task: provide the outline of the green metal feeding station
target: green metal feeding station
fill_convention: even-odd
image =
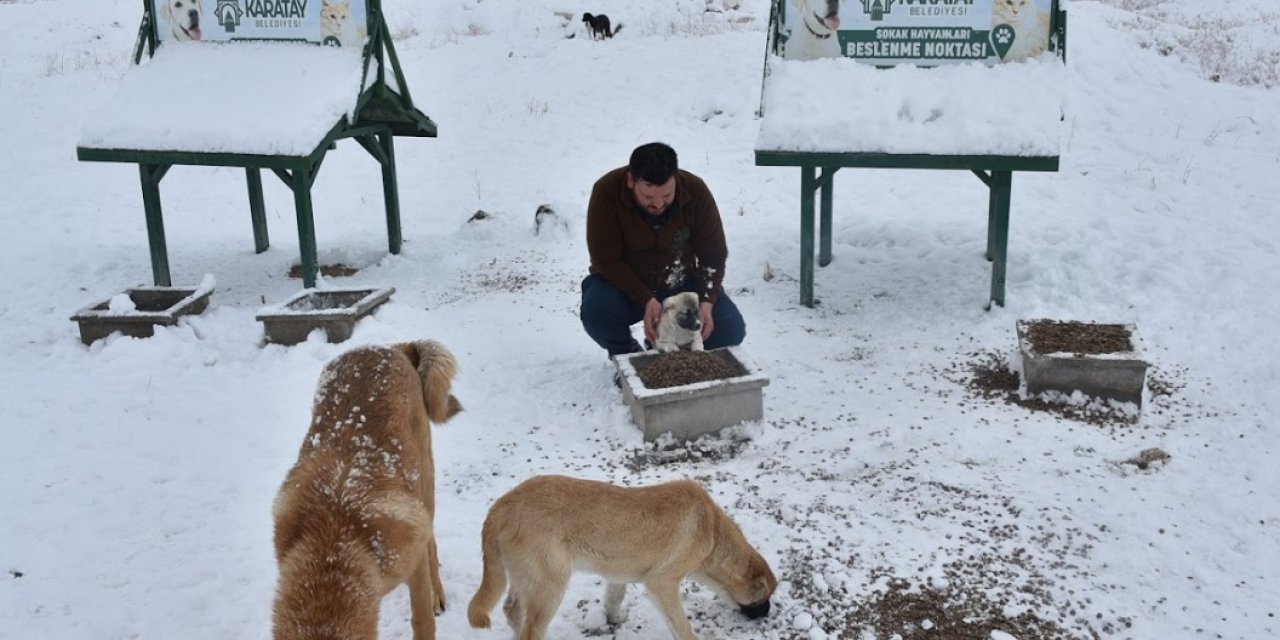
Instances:
[[[76,154],[79,160],[138,164],[154,282],[158,286],[172,285],[160,195],[160,182],[174,165],[244,167],[255,250],[261,254],[269,245],[260,172],[270,170],[293,192],[305,289],[315,287],[318,271],[312,188],[326,155],[340,139],[354,139],[381,165],[389,252],[399,253],[402,241],[393,137],[437,137],[437,125],[414,105],[378,0],[348,0],[345,14],[321,17],[321,2],[266,3],[237,0],[189,3],[184,11],[175,11],[162,0],[143,0],[143,15],[134,52],[135,68],[126,75],[114,100],[87,122]],[[293,130],[239,128],[231,113],[260,114],[280,113],[284,125],[289,124],[289,110],[312,105],[337,105],[323,121],[324,113]],[[175,136],[166,112],[209,113],[209,118],[189,117],[183,126],[203,127],[187,136]],[[187,81],[184,92],[164,91],[176,65],[198,82]]]
[[[1062,120],[1061,95],[1065,88],[1066,13],[1056,0],[1034,0],[1024,14],[1008,18],[997,8],[970,4],[944,5],[905,4],[894,0],[866,0],[836,4],[839,21],[792,11],[789,0],[774,0],[765,55],[760,113],[762,129],[755,148],[756,166],[800,167],[800,303],[814,306],[815,208],[818,212],[817,265],[826,267],[832,260],[833,177],[840,168],[967,170],[976,175],[989,190],[986,259],[992,263],[989,304],[1004,305],[1012,177],[1014,171],[1057,172],[1059,165],[1058,143],[1053,132]],[[992,122],[975,122],[936,106],[918,116],[908,108],[912,103],[939,105],[950,91],[964,91],[980,104],[988,87],[993,95],[1015,93],[1032,107],[1006,103],[989,110],[1005,116],[1030,107],[1041,126],[1025,128],[1008,137],[997,133],[967,146],[945,144],[962,137],[966,130],[985,126],[998,133]],[[830,12],[832,4],[811,0],[808,5]],[[817,58],[836,58],[837,64],[811,65]]]

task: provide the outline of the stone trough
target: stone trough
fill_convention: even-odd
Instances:
[[[1087,396],[1141,405],[1148,363],[1142,359],[1142,343],[1133,324],[1118,325],[1128,332],[1132,351],[1095,354],[1059,352],[1055,353],[1039,353],[1029,338],[1031,321],[1019,320],[1016,327],[1027,393],[1033,395],[1053,390],[1069,396],[1077,391]]]
[[[261,309],[255,318],[263,323],[267,342],[285,345],[293,345],[305,341],[310,333],[317,329],[324,329],[329,343],[339,343],[349,339],[357,321],[370,314],[379,306],[388,300],[395,290],[389,287],[382,288],[306,289],[282,303]]]
[[[615,365],[621,374],[621,385],[624,401],[630,409],[633,422],[642,430],[646,441],[653,441],[665,432],[678,440],[690,440],[745,421],[760,420],[763,415],[762,389],[770,382],[743,354],[740,347],[727,347],[707,352],[739,365],[744,375],[654,390],[646,387],[637,372],[662,355],[653,351],[621,355],[614,358]]]
[[[194,288],[153,286],[130,288],[112,298],[86,307],[70,318],[78,323],[82,342],[87,345],[116,332],[129,336],[142,338],[154,336],[155,326],[171,326],[177,324],[180,316],[201,314],[207,307],[213,289],[211,281]]]

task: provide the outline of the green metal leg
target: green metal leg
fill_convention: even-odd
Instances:
[[[170,165],[139,164],[141,183],[154,283],[157,286],[172,286],[167,255],[167,248],[159,192],[159,183]]]
[[[819,249],[818,264],[825,267],[832,261],[832,219],[834,180],[834,175],[839,167],[824,167],[819,180],[821,184],[819,230]]]
[[[269,247],[269,239],[268,230],[265,218],[265,211],[262,188],[261,171],[257,168],[246,168],[249,201],[254,237],[254,244],[256,253],[265,252]]]
[[[1006,273],[1007,247],[1009,228],[1011,185],[1012,171],[992,171],[991,177],[990,198],[991,222],[989,232],[989,251],[992,261],[991,302],[1004,307]]]
[[[312,169],[296,169],[292,176],[292,188],[294,192],[301,257],[301,265],[304,288],[310,289],[316,286],[318,268],[316,242],[314,227],[311,191],[313,180]]]
[[[382,172],[388,234],[389,252],[396,255],[400,252],[402,241],[402,235],[398,196],[398,190],[394,152],[393,135],[389,130],[378,135],[379,142],[385,158],[382,162]]]
[[[817,182],[815,175],[816,168],[811,166],[803,166],[802,170],[801,183],[801,237],[800,241],[801,257],[800,274],[801,304],[808,307],[814,307],[814,192]]]
[[[987,228],[988,232],[987,245],[985,255],[987,261],[994,261],[994,247],[996,243],[997,209],[994,185],[989,190],[988,223]]]
[[[995,242],[996,213],[996,199],[991,194],[994,188],[992,176],[984,171],[971,168],[971,172],[983,182],[989,188],[989,196],[987,236],[987,243],[984,256],[986,260],[993,261],[993,249]]]

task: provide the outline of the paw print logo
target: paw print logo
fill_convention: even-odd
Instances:
[[[991,43],[994,48],[997,55],[1003,60],[1010,50],[1015,39],[1015,31],[1012,26],[1005,24],[999,24],[993,28],[990,35]]]

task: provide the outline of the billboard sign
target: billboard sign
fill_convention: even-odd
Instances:
[[[981,61],[989,64],[1025,60],[1048,51],[1052,11],[1056,9],[1056,0],[775,0],[781,4],[780,45],[783,58],[800,60],[845,57],[881,66],[912,64],[925,66],[968,61]]]
[[[178,41],[289,40],[336,46],[363,46],[367,37],[367,0],[150,0],[158,42]]]

